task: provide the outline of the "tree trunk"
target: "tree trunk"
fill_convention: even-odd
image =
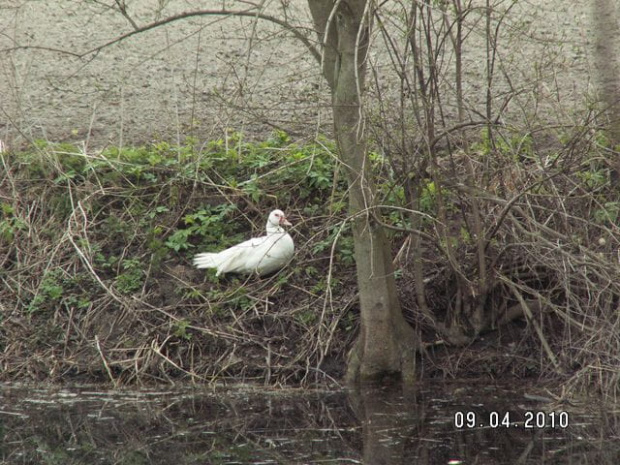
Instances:
[[[620,61],[617,56],[620,51],[620,28],[618,22],[618,13],[615,3],[611,0],[595,0],[592,4],[592,15],[595,32],[595,63],[599,87],[600,100],[603,106],[603,110],[607,118],[606,132],[610,140],[612,149],[615,156],[611,161],[613,172],[613,178],[617,181],[620,176],[620,159],[618,159],[617,151],[620,144]]]
[[[308,0],[319,38],[323,45],[323,74],[331,88],[335,135],[341,160],[347,169],[349,188],[349,208],[353,223],[353,233],[360,301],[361,323],[360,333],[351,353],[347,373],[348,381],[371,381],[394,375],[412,380],[417,339],[413,330],[404,319],[398,300],[391,256],[391,249],[383,227],[374,218],[374,189],[369,169],[361,111],[361,99],[363,91],[372,11],[366,11],[370,6],[367,0]],[[333,7],[338,9],[332,14]]]

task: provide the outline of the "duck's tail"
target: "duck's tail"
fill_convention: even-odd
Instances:
[[[220,264],[221,260],[218,260],[218,253],[201,253],[194,256],[193,260],[193,264],[196,268],[200,269],[211,268],[217,268]]]

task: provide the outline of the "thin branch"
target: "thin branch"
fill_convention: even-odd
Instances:
[[[319,64],[321,61],[321,54],[310,40],[297,28],[285,21],[270,15],[256,11],[249,10],[239,11],[222,9],[220,10],[202,10],[186,12],[171,16],[162,20],[151,23],[128,32],[112,40],[83,53],[74,55],[82,57],[99,52],[103,49],[120,42],[134,35],[168,24],[181,20],[194,17],[207,16],[230,16],[249,17],[261,19],[274,23],[293,33],[293,35],[303,43]]]
[[[135,30],[139,30],[139,27],[132,17],[128,14],[126,6],[125,0],[115,0],[119,10],[124,17],[125,17]]]
[[[68,55],[79,58],[83,58],[85,54],[82,54],[52,47],[41,46],[33,45],[16,45],[16,46],[0,49],[0,53],[5,53],[12,52],[20,50],[38,50],[57,53]]]

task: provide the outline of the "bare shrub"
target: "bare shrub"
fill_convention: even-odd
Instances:
[[[401,186],[405,210],[398,210],[410,235],[397,256],[404,271],[401,292],[411,319],[426,340],[466,346],[488,331],[502,328],[520,318],[527,322],[523,335],[502,349],[493,369],[521,374],[534,371],[568,380],[570,386],[616,393],[620,371],[612,366],[620,348],[618,309],[620,290],[618,283],[618,193],[609,170],[614,158],[596,122],[600,117],[588,107],[576,116],[560,98],[556,77],[561,64],[552,51],[562,44],[546,40],[547,55],[523,69],[518,54],[536,40],[529,25],[514,14],[515,2],[488,2],[484,5],[455,1],[436,4],[396,2],[378,18],[378,34],[389,50],[389,64],[376,57],[373,96],[378,105],[368,104],[370,130],[392,176]],[[467,58],[474,48],[486,50],[486,61],[475,69]],[[397,86],[388,87],[382,77],[390,66],[399,78]],[[480,359],[473,356],[473,363],[443,369],[458,377]],[[521,72],[534,74],[516,85],[511,76]],[[520,47],[513,52],[506,41],[518,37]],[[390,204],[386,197],[377,204]]]

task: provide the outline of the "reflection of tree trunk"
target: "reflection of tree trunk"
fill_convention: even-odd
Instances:
[[[401,385],[379,389],[375,386],[371,387],[366,387],[354,390],[350,394],[351,404],[358,419],[362,424],[363,438],[363,463],[377,465],[387,465],[403,463],[405,442],[412,427],[423,421],[417,412],[416,393],[412,391],[404,395]],[[414,387],[411,385],[403,385],[407,387]]]
[[[393,271],[390,246],[382,226],[373,219],[372,213],[374,190],[367,161],[365,139],[361,114],[361,93],[363,92],[370,27],[369,18],[373,14],[365,9],[370,6],[366,0],[311,0],[309,4],[320,40],[324,42],[323,55],[323,74],[331,88],[335,135],[341,159],[346,167],[348,176],[350,213],[353,218],[353,232],[360,298],[361,320],[360,334],[352,351],[348,369],[348,380],[373,379],[388,374],[402,374],[408,377],[413,377],[413,363],[417,336],[404,319],[399,305]],[[336,5],[336,14],[330,15]]]
[[[614,0],[595,0],[592,5],[593,26],[596,33],[595,61],[600,93],[600,98],[608,121],[607,134],[611,141],[612,148],[620,144],[620,64],[618,56],[620,52],[620,29],[618,23],[618,13]],[[617,158],[612,161],[617,176],[620,172],[620,162]]]

